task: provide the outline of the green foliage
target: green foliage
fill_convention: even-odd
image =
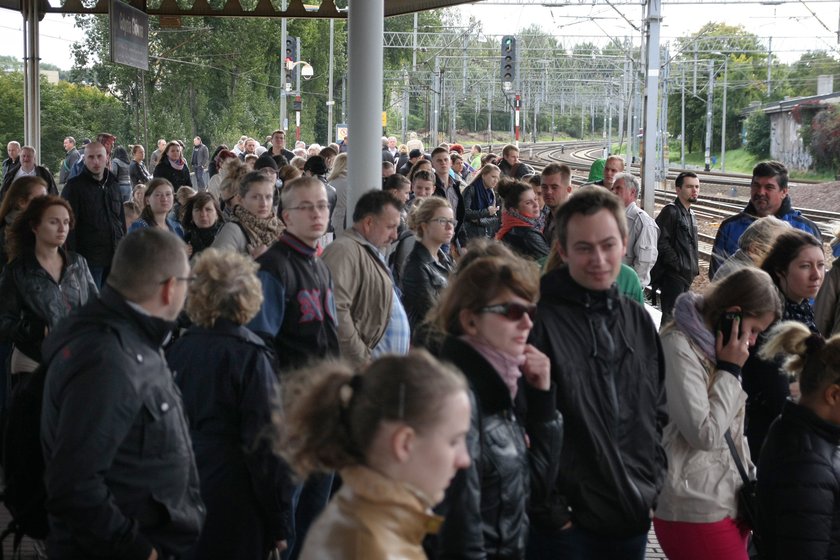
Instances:
[[[836,171],[840,170],[840,112],[836,105],[832,105],[814,115],[811,125],[811,137],[810,150],[814,158],[817,169]]]
[[[768,158],[770,154],[770,144],[771,132],[770,117],[760,110],[754,112],[747,118],[746,125],[746,144],[745,149],[751,154],[760,158]]]
[[[57,173],[65,154],[62,143],[65,136],[74,136],[78,141],[86,137],[93,138],[98,132],[107,131],[114,133],[122,140],[126,130],[125,110],[120,102],[95,88],[66,82],[51,84],[41,79],[41,152],[37,161]],[[0,113],[0,138],[23,140],[23,74],[19,72],[0,73],[0,105],[6,109]]]

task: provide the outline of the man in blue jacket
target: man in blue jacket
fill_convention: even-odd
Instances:
[[[715,238],[709,270],[709,276],[712,280],[717,270],[726,259],[738,250],[738,240],[747,228],[758,218],[773,216],[787,222],[793,227],[810,233],[821,240],[821,232],[815,223],[803,216],[801,212],[792,208],[788,186],[788,171],[783,163],[775,161],[764,161],[754,167],[750,191],[750,201],[743,211],[723,221],[720,226]]]

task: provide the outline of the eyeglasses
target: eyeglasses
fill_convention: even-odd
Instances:
[[[457,226],[457,221],[453,219],[441,218],[434,218],[429,220],[429,222],[432,222],[437,223],[443,226],[449,225],[453,227]]]
[[[306,212],[311,212],[316,209],[319,213],[329,211],[329,203],[319,203],[314,205],[312,204],[303,204],[296,207],[290,207],[285,210],[296,210]]]
[[[512,302],[511,303],[497,304],[483,307],[478,310],[481,313],[491,313],[501,315],[512,321],[520,321],[526,313],[532,321],[536,312],[536,306],[531,304],[526,305]]]

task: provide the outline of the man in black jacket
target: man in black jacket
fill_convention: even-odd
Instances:
[[[48,168],[40,165],[36,165],[36,153],[34,148],[30,146],[23,146],[20,151],[20,155],[17,164],[13,165],[3,178],[2,187],[0,187],[0,198],[1,200],[15,179],[25,176],[37,176],[42,178],[47,184],[48,195],[58,195],[58,190],[55,181],[51,172]]]
[[[452,207],[457,222],[453,236],[452,242],[457,248],[463,240],[461,236],[462,232],[466,207],[464,203],[460,179],[450,173],[451,165],[450,154],[446,148],[438,147],[431,152],[431,161],[435,176],[435,190],[434,195],[447,199]]]
[[[681,172],[675,180],[676,199],[663,207],[656,219],[660,232],[658,243],[658,259],[651,273],[651,285],[660,290],[660,307],[663,314],[662,323],[670,319],[676,298],[682,293],[688,290],[695,277],[699,274],[698,231],[694,214],[691,209],[692,205],[697,202],[701,183],[694,172]]]
[[[92,142],[85,147],[84,168],[80,174],[68,180],[62,194],[72,207],[76,222],[67,239],[68,248],[79,253],[87,259],[91,273],[98,287],[101,288],[109,272],[113,255],[120,240],[124,237],[126,230],[122,198],[116,178],[108,170],[108,159],[105,147],[100,142]]]
[[[197,472],[180,396],[160,347],[170,334],[186,296],[190,270],[183,242],[171,233],[152,228],[133,233],[122,242],[114,258],[112,272],[100,297],[60,324],[44,343],[44,357],[48,366],[43,401],[41,436],[46,468],[45,475],[50,531],[47,543],[50,558],[116,558],[131,560],[176,558],[188,551],[198,538],[204,517]]]
[[[556,217],[558,247],[565,266],[549,272],[541,279],[540,298],[530,341],[552,360],[552,381],[558,385],[558,407],[563,416],[566,436],[559,459],[560,471],[556,492],[532,504],[532,532],[529,552],[536,558],[608,558],[612,560],[643,559],[650,523],[650,516],[667,470],[661,439],[667,421],[664,384],[664,361],[656,328],[643,306],[620,295],[615,284],[625,252],[627,233],[623,203],[605,188],[584,186],[561,206]]]

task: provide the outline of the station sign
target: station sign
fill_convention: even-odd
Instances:
[[[148,71],[148,43],[149,27],[147,14],[119,0],[110,0],[109,5],[110,37],[110,61],[116,63]]]

